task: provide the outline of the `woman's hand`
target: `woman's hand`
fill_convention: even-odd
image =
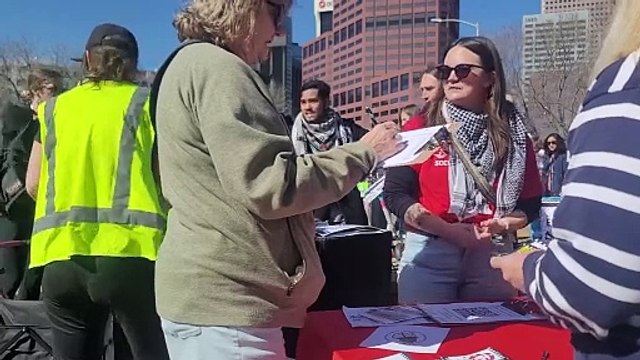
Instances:
[[[459,223],[448,224],[448,231],[442,237],[460,247],[467,248],[473,248],[484,245],[489,243],[491,236],[484,235],[476,224]]]
[[[481,234],[486,237],[486,236],[491,237],[494,235],[499,235],[508,233],[510,229],[508,221],[502,218],[500,219],[491,219],[483,221],[479,224]]]
[[[523,265],[527,256],[534,252],[524,252],[526,253],[516,252],[508,255],[496,257],[492,257],[490,260],[491,267],[501,271],[505,281],[509,282],[513,287],[525,293],[524,275],[523,272]]]
[[[405,145],[404,143],[400,142],[398,135],[399,130],[396,124],[392,122],[387,122],[377,125],[360,139],[361,142],[370,146],[374,151],[379,162],[382,161],[394,155],[402,150]]]

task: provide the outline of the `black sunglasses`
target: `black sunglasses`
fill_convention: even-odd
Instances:
[[[267,0],[266,3],[272,8],[271,15],[273,19],[275,27],[278,28],[282,23],[284,16],[284,6],[283,4],[279,4],[272,1]]]
[[[460,64],[452,67],[445,65],[440,65],[436,67],[437,75],[440,80],[447,80],[453,70],[457,78],[461,80],[467,77],[470,73],[473,68],[477,68],[484,69],[484,67],[479,65],[469,64]]]

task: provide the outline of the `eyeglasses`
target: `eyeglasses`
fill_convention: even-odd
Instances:
[[[554,145],[558,143],[555,141],[547,141],[547,143],[545,144],[549,145],[553,144]]]
[[[267,0],[266,3],[272,8],[271,15],[274,21],[274,25],[277,29],[281,25],[284,17],[284,8],[285,8],[283,4],[279,4],[272,1]]]
[[[440,80],[447,80],[453,70],[457,78],[461,80],[467,77],[470,73],[473,68],[477,68],[484,69],[484,67],[479,65],[469,64],[460,64],[452,67],[445,65],[440,65],[436,67],[437,75]]]

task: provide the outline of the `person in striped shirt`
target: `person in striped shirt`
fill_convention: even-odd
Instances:
[[[618,0],[615,16],[595,67],[596,79],[589,89],[580,111],[571,126],[568,140],[569,166],[563,191],[564,196],[556,210],[553,232],[556,239],[550,243],[547,250],[520,254],[513,254],[491,260],[493,267],[502,270],[504,278],[517,288],[526,292],[549,316],[553,322],[571,330],[576,359],[640,359],[640,147],[637,142],[640,131],[640,29],[640,0]]]

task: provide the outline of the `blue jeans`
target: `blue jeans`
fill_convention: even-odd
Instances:
[[[281,328],[219,327],[203,327],[192,325],[175,323],[162,318],[162,326],[171,360],[204,360],[223,359],[246,360],[285,360],[284,340]]]
[[[489,263],[492,247],[488,244],[472,249],[464,249],[438,237],[408,232],[404,244],[404,249],[399,266],[398,285],[398,296],[400,304],[429,303],[439,303],[463,301],[479,301],[502,300],[514,297],[517,293],[513,287],[503,280],[501,272],[491,268]]]

